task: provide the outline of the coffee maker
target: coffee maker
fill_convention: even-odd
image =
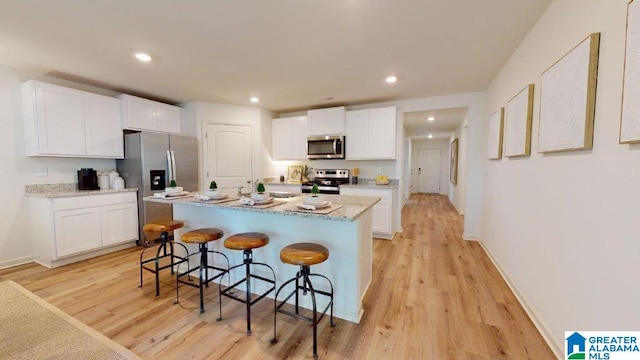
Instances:
[[[82,168],[77,171],[78,179],[78,190],[98,190],[100,189],[98,185],[97,173],[95,169],[89,168]]]

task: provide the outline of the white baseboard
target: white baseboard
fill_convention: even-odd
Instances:
[[[504,270],[488,250],[480,239],[476,239],[500,274],[514,295],[546,342],[558,359],[565,359],[564,355],[563,346],[555,343],[551,334],[541,317],[531,308],[525,298],[518,290]]]
[[[452,205],[460,215],[464,215],[464,212],[460,210],[456,204],[454,204],[456,203],[450,200],[450,202]]]
[[[479,237],[475,236],[468,235],[463,233],[462,236],[463,240],[472,241],[480,241]]]
[[[31,256],[26,256],[28,257],[23,257],[15,259],[8,260],[2,261],[0,263],[0,269],[3,269],[20,265],[28,263],[33,262],[33,257]]]

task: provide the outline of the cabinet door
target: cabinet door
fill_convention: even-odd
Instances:
[[[290,150],[291,146],[290,141],[291,131],[290,124],[291,124],[288,118],[282,118],[278,119],[272,119],[272,160],[289,160]]]
[[[308,119],[308,136],[319,135],[323,135],[327,134],[326,129],[327,113],[323,108],[318,110],[309,110],[307,115]]]
[[[369,144],[369,149],[368,154],[370,158],[383,159],[395,159],[396,137],[396,114],[395,107],[387,107],[385,108],[370,109],[368,128]]]
[[[93,94],[85,93],[85,114],[87,155],[102,157],[117,158],[124,158],[122,126],[120,105],[120,101],[114,98]]]
[[[368,134],[369,134],[368,130],[369,110],[359,110],[355,111],[350,111],[346,113],[346,125],[345,139],[346,159],[362,159],[367,158],[368,155],[367,150],[369,146]]]
[[[387,234],[391,233],[391,227],[392,211],[390,201],[386,198],[382,198],[378,203],[374,205],[373,209],[373,213],[372,228],[373,232]]]
[[[301,116],[299,117],[295,117],[290,119],[290,126],[291,160],[307,160],[307,129],[308,125],[306,116]]]
[[[99,207],[68,210],[56,211],[54,215],[56,251],[56,258],[70,255],[98,248],[102,245],[101,236],[101,215]]]
[[[156,131],[169,133],[180,134],[181,132],[181,108],[176,106],[160,103],[155,103],[154,122],[154,130]]]
[[[137,207],[135,203],[126,203],[124,204],[109,205],[101,208],[102,242],[103,246],[113,245],[138,239],[138,221]]]
[[[325,119],[326,123],[325,128],[325,134],[335,134],[340,135],[344,134],[345,111],[345,107],[339,107],[335,108],[331,108],[325,109],[326,113],[326,117]]]
[[[36,83],[37,125],[39,152],[43,154],[62,155],[86,155],[83,92],[75,90],[43,83]]]
[[[122,96],[124,98],[126,111],[125,116],[124,127],[128,129],[145,130],[154,130],[154,103],[151,101],[127,95]]]

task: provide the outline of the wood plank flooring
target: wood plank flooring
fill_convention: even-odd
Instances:
[[[324,359],[555,359],[553,354],[478,243],[462,240],[462,219],[443,195],[413,195],[403,211],[403,232],[392,241],[374,240],[374,272],[372,284],[365,298],[365,314],[359,326],[336,318],[337,327],[331,328],[325,318],[319,326],[319,355]],[[252,336],[246,336],[243,304],[223,299],[223,321],[216,322],[218,302],[214,286],[206,293],[206,313],[200,314],[197,288],[181,287],[181,303],[175,306],[175,279],[167,272],[162,278],[161,295],[155,298],[152,274],[146,272],[144,289],[137,288],[139,248],[134,248],[51,270],[35,264],[28,264],[0,271],[0,280],[14,280],[52,304],[147,359],[312,359],[311,329],[309,324],[286,316],[278,316],[278,344],[270,344],[273,331],[272,300],[262,301],[254,306],[252,314]]]

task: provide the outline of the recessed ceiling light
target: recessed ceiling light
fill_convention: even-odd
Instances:
[[[426,119],[429,121],[434,121],[435,119],[435,117],[431,116],[430,116]]]
[[[388,83],[395,83],[397,81],[397,77],[395,76],[390,76],[386,77],[385,81]]]
[[[433,136],[434,135],[430,134],[428,136],[429,139],[433,138]]]
[[[135,57],[140,61],[145,62],[150,62],[152,59],[150,55],[142,52],[137,52],[139,53],[135,53]]]
[[[259,102],[259,98],[257,97],[251,97],[250,100],[251,102],[255,103]]]

